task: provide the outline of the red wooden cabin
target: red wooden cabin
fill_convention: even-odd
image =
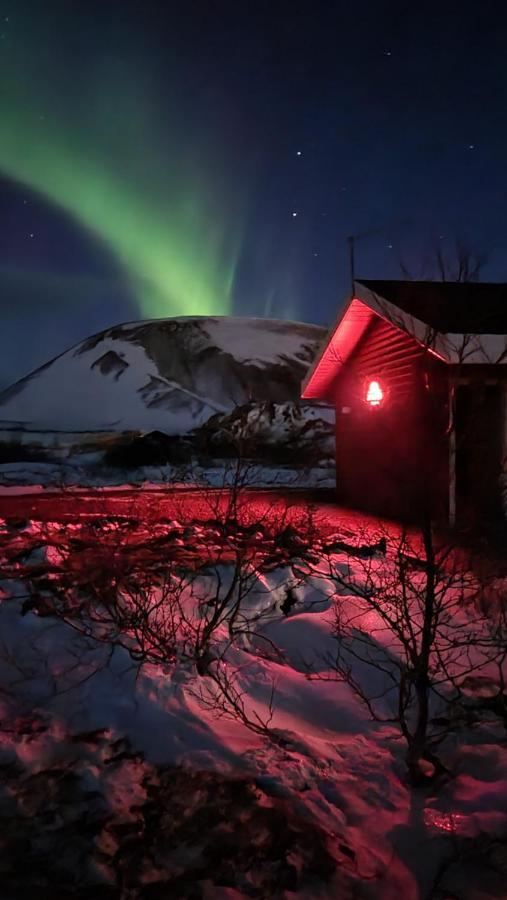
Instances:
[[[479,525],[483,519],[496,520],[502,515],[502,489],[506,457],[507,337],[507,284],[388,281],[356,281],[353,298],[346,305],[303,385],[302,396],[332,403],[336,411],[336,454],[337,486],[340,497],[352,505],[401,518],[414,519],[424,511],[450,523]]]

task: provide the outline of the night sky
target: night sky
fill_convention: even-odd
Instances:
[[[186,314],[229,314],[264,315],[330,324],[348,291],[347,235],[356,235],[356,271],[365,278],[401,277],[401,262],[416,276],[432,277],[431,262],[437,245],[448,251],[457,238],[488,257],[481,277],[507,281],[507,177],[507,11],[504,2],[425,3],[252,0],[153,3],[148,0],[65,0],[0,0],[0,385],[5,385],[93,332],[119,321]]]

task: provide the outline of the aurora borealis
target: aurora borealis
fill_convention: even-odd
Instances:
[[[418,10],[399,0],[359,0],[359,4],[301,0],[188,0],[184,3],[130,0],[0,0],[0,388],[93,332],[121,321],[174,315],[249,314],[331,324],[349,288],[347,235],[356,235],[356,272],[366,278],[399,278],[402,265],[417,276],[430,277],[435,245],[448,251],[457,237],[488,258],[483,278],[507,280],[502,249],[507,237],[503,193],[507,137],[504,114],[507,98],[503,21],[466,2],[458,15],[431,0]]]
[[[88,57],[73,59],[75,48],[72,40],[62,47],[59,36],[79,33],[83,23],[74,3],[60,6],[58,29],[50,28],[47,15],[34,20],[17,12],[4,23],[4,65],[8,69],[1,101],[3,132],[0,147],[0,169],[3,174],[43,196],[102,242],[130,281],[141,316],[225,313],[231,310],[231,291],[240,235],[237,227],[240,199],[237,184],[233,204],[230,187],[221,173],[218,149],[209,135],[205,141],[194,121],[185,123],[178,103],[166,98],[158,108],[153,100],[160,94],[146,60],[138,59],[133,51],[111,55],[108,47],[96,47],[92,69]],[[131,37],[119,32],[120,45]],[[72,73],[71,78],[61,76],[63,72]],[[169,97],[175,86],[168,84]]]

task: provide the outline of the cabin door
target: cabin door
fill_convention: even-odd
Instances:
[[[505,403],[503,386],[483,384],[457,385],[455,400],[456,476],[456,524],[479,528],[484,524],[496,524],[502,517],[500,483],[504,438],[504,413]]]

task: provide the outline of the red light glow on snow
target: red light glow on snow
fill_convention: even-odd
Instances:
[[[368,383],[366,391],[366,402],[373,407],[379,407],[382,403],[384,399],[384,392],[378,380],[373,380]]]

